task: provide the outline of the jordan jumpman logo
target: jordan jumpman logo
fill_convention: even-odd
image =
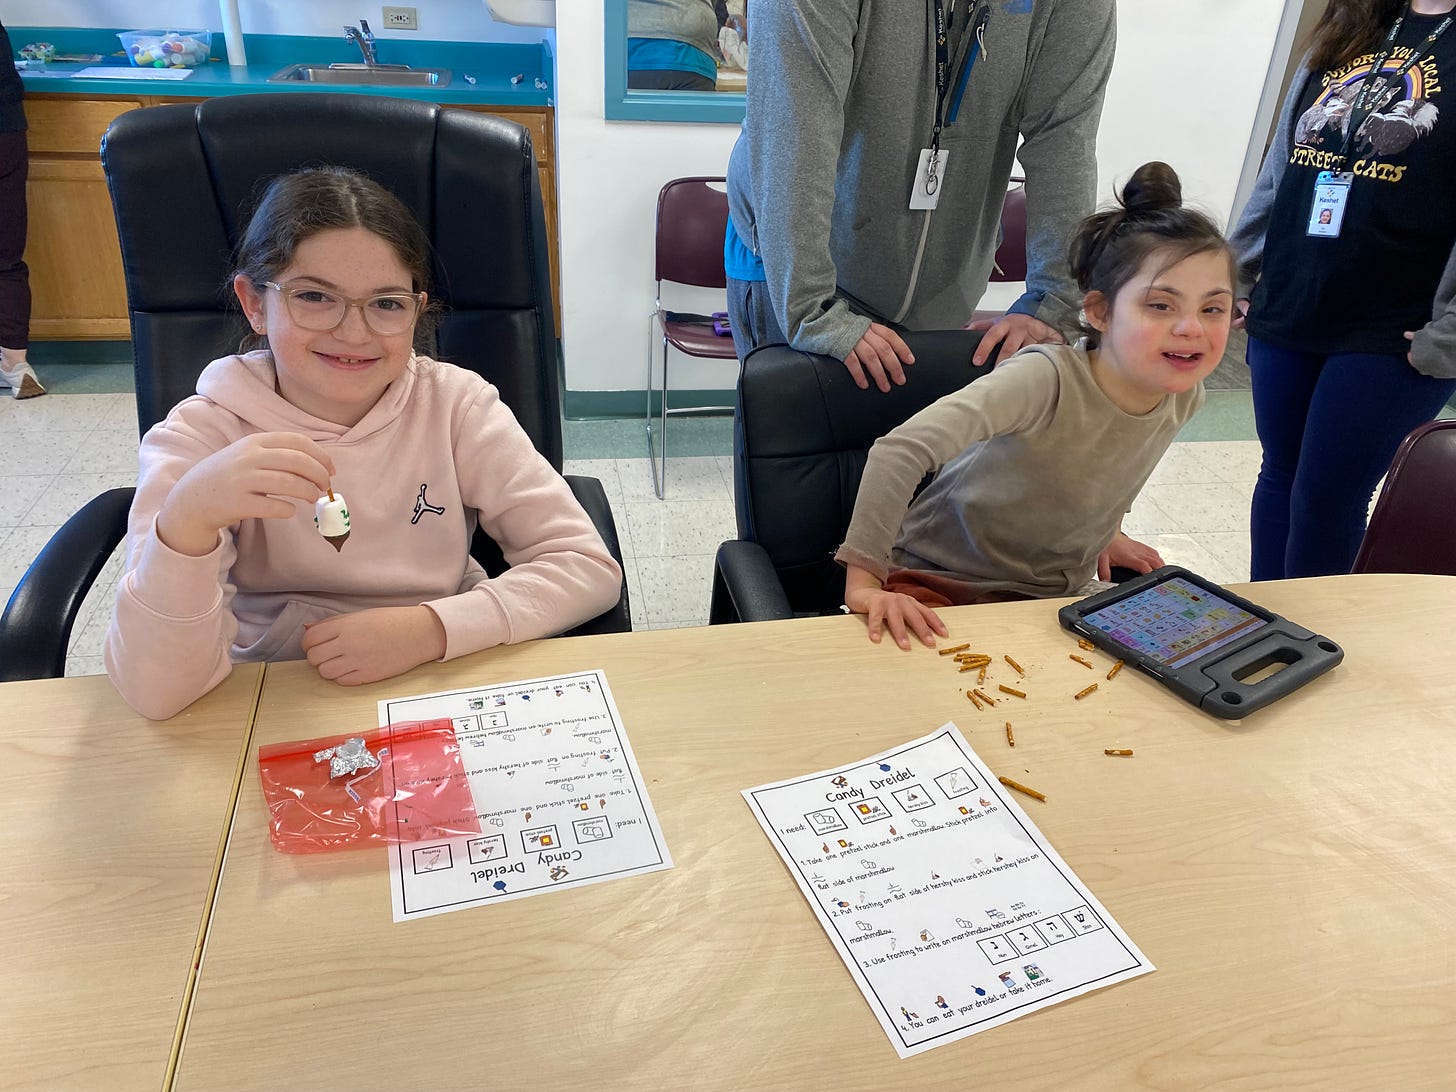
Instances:
[[[445,515],[445,508],[429,504],[426,498],[427,483],[422,483],[419,492],[414,509],[414,514],[410,524],[417,524],[423,514],[429,512],[439,515]]]

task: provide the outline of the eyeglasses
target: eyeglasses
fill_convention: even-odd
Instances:
[[[389,293],[357,298],[347,298],[320,288],[305,286],[285,286],[267,280],[263,285],[280,293],[291,318],[301,328],[316,332],[332,332],[343,323],[349,308],[358,307],[367,327],[375,334],[385,336],[402,334],[410,330],[419,314],[423,301],[421,293]]]

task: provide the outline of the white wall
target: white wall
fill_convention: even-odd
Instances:
[[[339,35],[343,26],[365,18],[378,38],[412,38],[424,40],[538,43],[550,29],[511,25],[492,20],[480,0],[402,0],[418,9],[418,31],[385,31],[380,0],[240,0],[243,33],[319,36]],[[216,0],[4,0],[4,19],[7,26],[42,26],[144,28],[155,27],[206,28],[220,33],[223,25]]]
[[[648,313],[652,297],[652,236],[656,191],[670,178],[694,174],[723,174],[737,127],[604,121],[602,88],[603,20],[599,3],[558,4],[558,122],[564,342],[569,390],[643,389],[645,382]],[[1184,179],[1185,195],[1225,222],[1230,214],[1284,4],[1271,0],[1119,0],[1119,51],[1107,95],[1099,142],[1100,190],[1104,198],[1142,162],[1160,158],[1172,164]],[[673,387],[730,389],[737,374],[726,366],[674,361]],[[987,303],[1016,298],[1017,286],[994,286]],[[684,300],[683,309],[704,309],[703,304]]]
[[[657,192],[666,181],[679,176],[724,174],[737,125],[605,121],[603,103],[603,5],[578,1],[558,5],[557,48],[557,108],[563,331],[568,390],[645,389],[649,315],[653,298],[653,238]],[[673,388],[732,388],[736,381],[736,364],[701,364],[673,359]],[[721,310],[722,293],[673,295],[674,310]]]
[[[1099,171],[1102,194],[1110,196],[1114,182],[1123,180],[1142,162],[1159,158],[1172,164],[1183,179],[1186,199],[1197,201],[1222,222],[1229,217],[1263,88],[1284,5],[1274,0],[1120,0],[1118,55],[1108,89],[1099,140]]]

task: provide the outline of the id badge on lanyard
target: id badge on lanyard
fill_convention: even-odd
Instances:
[[[965,17],[969,22],[953,59],[950,38],[957,0],[950,0],[948,9],[945,0],[935,0],[934,18],[936,108],[931,145],[920,150],[908,204],[910,210],[932,210],[937,207],[946,174],[949,151],[939,146],[942,126],[954,123],[970,74],[978,56],[986,54],[984,39],[990,13],[985,0],[970,0]]]
[[[1339,238],[1354,178],[1353,172],[1320,171],[1316,178],[1307,234],[1313,237]]]
[[[913,210],[935,209],[938,204],[940,193],[944,180],[949,151],[944,149],[923,148],[920,153],[909,203],[909,208]]]

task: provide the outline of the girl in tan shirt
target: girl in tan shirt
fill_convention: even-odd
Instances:
[[[1089,593],[1097,587],[1098,556],[1118,537],[1121,518],[1178,432],[1203,401],[1202,382],[1223,356],[1230,327],[1235,276],[1229,245],[1207,216],[1182,206],[1180,182],[1170,166],[1154,162],[1137,169],[1114,206],[1082,222],[1070,244],[1070,265],[1082,293],[1087,337],[1076,345],[1029,347],[995,372],[929,406],[875,444],[869,457],[847,536],[835,557],[846,567],[845,604],[866,617],[870,639],[878,643],[886,626],[899,647],[909,648],[911,632],[927,645],[947,632],[934,607],[1010,598],[1046,598]],[[931,470],[937,477],[912,503],[915,488]],[[1148,550],[1148,567],[1162,562]]]

